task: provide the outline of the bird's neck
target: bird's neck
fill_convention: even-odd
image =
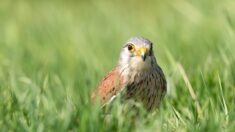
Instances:
[[[140,81],[144,78],[150,74],[154,71],[154,67],[158,65],[157,64],[153,64],[150,59],[149,60],[145,60],[147,61],[145,62],[139,60],[131,60],[127,63],[123,63],[119,64],[118,68],[120,76],[122,76],[124,80],[124,84],[129,84],[135,81],[135,82],[139,82]],[[131,62],[133,61],[133,63]]]

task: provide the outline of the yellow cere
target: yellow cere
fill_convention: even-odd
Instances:
[[[143,54],[146,54],[148,50],[147,48],[141,47],[143,48],[140,48],[137,50],[137,54],[135,55],[140,56]]]

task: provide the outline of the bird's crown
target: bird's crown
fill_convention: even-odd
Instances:
[[[149,40],[143,37],[132,37],[128,40],[127,41],[124,45],[124,46],[128,44],[132,43],[138,46],[141,46],[152,45],[152,42]]]

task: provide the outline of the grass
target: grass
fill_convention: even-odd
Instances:
[[[216,0],[177,0],[155,1],[151,0],[143,1],[130,0],[129,2],[123,0],[107,1],[71,1],[18,1],[2,0],[0,6],[0,131],[121,131],[229,131],[233,131],[235,124],[235,27],[235,2],[231,0],[220,1]],[[131,122],[132,111],[122,111],[126,107],[116,102],[112,103],[109,117],[104,117],[103,110],[88,103],[90,91],[95,88],[102,77],[116,65],[122,44],[131,36],[145,36],[155,43],[154,47],[156,58],[166,74],[169,87],[168,93],[159,110],[152,114],[148,114],[143,110],[135,123]]]

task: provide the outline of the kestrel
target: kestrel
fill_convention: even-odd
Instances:
[[[142,103],[144,107],[148,110],[152,110],[160,105],[161,101],[165,95],[167,90],[167,83],[164,74],[162,70],[158,64],[154,55],[153,48],[153,43],[149,40],[145,38],[141,37],[132,37],[125,43],[121,51],[119,61],[117,66],[103,78],[98,87],[91,95],[93,101],[98,95],[103,105],[114,98],[118,92],[122,92],[125,91],[122,98],[127,99],[133,99],[134,101]]]

